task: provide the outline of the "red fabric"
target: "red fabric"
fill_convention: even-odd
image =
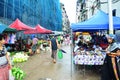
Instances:
[[[106,49],[108,46],[108,44],[101,43],[100,46],[101,47],[104,49]]]
[[[3,67],[0,67],[0,80],[9,80],[9,65],[7,65]]]
[[[23,33],[27,34],[39,34],[37,33],[43,34],[52,33],[52,31],[44,28],[38,24],[37,27],[36,25],[34,30],[28,30]]]
[[[30,49],[31,47],[31,45],[27,44],[26,43],[26,48]]]
[[[35,27],[38,33],[52,33],[52,31],[44,28],[38,24],[36,27]]]
[[[17,19],[16,20],[8,26],[11,28],[13,28],[17,30],[29,30],[34,29],[32,27],[28,26],[20,21],[21,20]]]
[[[36,32],[37,34],[36,29],[32,30],[28,30],[24,31],[24,34],[36,34]]]

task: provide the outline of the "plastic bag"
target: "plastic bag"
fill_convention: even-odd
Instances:
[[[61,59],[63,58],[63,55],[61,50],[58,50],[58,58]]]
[[[12,74],[12,72],[13,71],[9,70],[9,80],[15,80],[15,78]]]

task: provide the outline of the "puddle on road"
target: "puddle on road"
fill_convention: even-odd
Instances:
[[[41,78],[38,80],[53,80],[50,78]]]
[[[54,79],[48,78],[41,78],[38,80],[52,80]],[[70,79],[62,79],[65,80],[72,80]]]

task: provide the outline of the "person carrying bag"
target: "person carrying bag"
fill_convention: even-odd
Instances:
[[[50,46],[52,54],[51,55],[52,59],[53,57],[53,63],[56,63],[56,59],[57,49],[60,47],[58,42],[56,38],[54,37],[56,36],[53,36],[50,42]]]

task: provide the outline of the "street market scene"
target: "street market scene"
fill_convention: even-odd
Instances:
[[[119,9],[120,0],[68,0],[70,1],[64,0],[0,0],[0,58],[0,80],[120,80],[120,7]]]

